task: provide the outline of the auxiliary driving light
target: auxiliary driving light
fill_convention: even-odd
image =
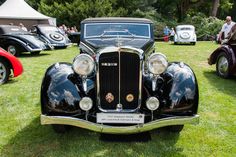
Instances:
[[[160,104],[158,99],[155,97],[151,97],[147,99],[146,104],[147,108],[152,111],[157,110],[158,109]]]
[[[80,108],[85,111],[88,111],[92,108],[93,104],[92,99],[88,97],[83,97],[79,103]]]

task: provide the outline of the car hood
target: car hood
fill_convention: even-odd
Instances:
[[[138,38],[95,38],[91,39],[86,39],[84,40],[86,44],[87,44],[91,47],[96,50],[102,48],[110,46],[130,46],[132,47],[141,49],[145,51],[154,41],[150,39]]]

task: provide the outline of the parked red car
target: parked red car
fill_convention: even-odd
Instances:
[[[0,85],[8,81],[9,77],[12,71],[13,75],[13,77],[16,77],[23,73],[23,67],[20,61],[15,57],[11,54],[7,52],[1,48],[0,49]]]

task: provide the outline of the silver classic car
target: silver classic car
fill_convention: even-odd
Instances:
[[[193,45],[195,45],[197,41],[197,37],[195,31],[195,27],[191,25],[178,25],[175,29],[175,33],[176,31],[174,38],[174,44],[189,43]]]
[[[81,22],[81,29],[80,54],[74,58],[72,63],[59,62],[54,64],[47,69],[42,83],[41,94],[41,124],[51,124],[56,132],[65,132],[67,129],[67,125],[75,126],[99,132],[113,134],[129,134],[147,131],[166,126],[168,130],[179,132],[182,130],[184,125],[189,123],[193,124],[198,123],[199,117],[197,113],[198,105],[198,84],[194,73],[189,66],[181,62],[168,62],[167,58],[164,54],[155,52],[153,26],[153,22],[147,19],[131,18],[89,18]]]

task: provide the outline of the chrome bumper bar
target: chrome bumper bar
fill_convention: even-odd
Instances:
[[[70,117],[60,116],[51,116],[41,115],[41,123],[42,125],[49,124],[53,124],[70,125],[74,126],[79,127],[97,132],[113,134],[129,134],[143,132],[148,131],[162,127],[173,125],[194,124],[198,124],[199,122],[199,115],[189,116],[179,116],[168,118],[164,118],[146,123],[145,124],[141,124],[130,126],[120,126],[122,127],[116,126],[112,126],[95,123],[87,121],[82,119]]]

